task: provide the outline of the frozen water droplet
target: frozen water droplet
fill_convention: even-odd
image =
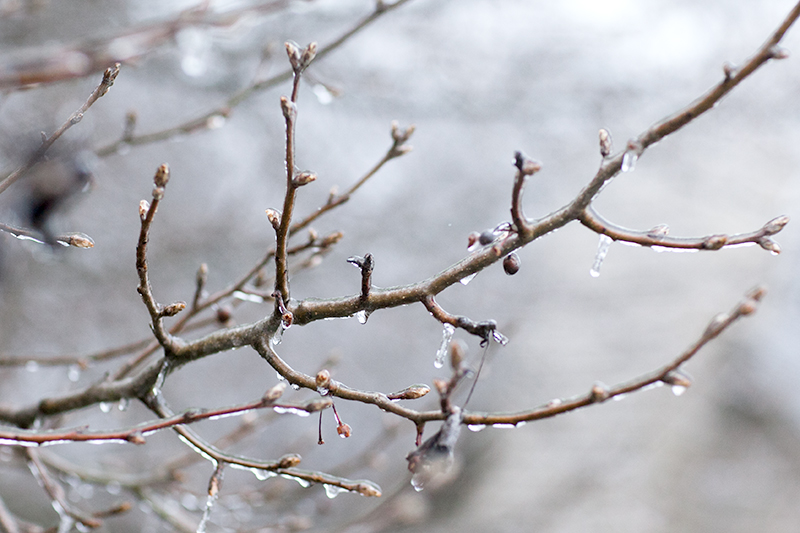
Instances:
[[[112,495],[119,495],[121,492],[121,484],[115,481],[110,481],[112,482],[107,483],[105,488],[108,493]]]
[[[561,399],[556,398],[551,400],[545,405],[548,407],[557,407],[561,405],[563,403]]]
[[[326,496],[331,499],[335,498],[339,494],[343,492],[347,492],[347,489],[342,488],[334,485],[324,484],[324,488],[326,493]]]
[[[255,303],[263,303],[264,299],[262,296],[254,294],[247,293],[240,291],[233,291],[233,297],[243,301],[247,301]]]
[[[16,238],[20,240],[25,240],[34,242],[40,244],[44,244],[44,241],[31,237],[31,236],[10,232],[11,235]]]
[[[250,470],[259,481],[264,481],[272,477],[275,477],[276,475],[274,472],[256,468],[251,468]]]
[[[694,248],[677,248],[661,246],[651,246],[652,250],[658,253],[666,252],[681,253],[691,253],[698,252],[698,249]]]
[[[487,427],[486,426],[485,424],[471,424],[467,426],[470,431],[474,432],[478,432],[483,430]]]
[[[121,398],[118,404],[118,409],[121,411],[125,411],[129,407],[130,401],[128,398]]]
[[[112,408],[112,404],[108,402],[101,402],[99,405],[100,410],[104,413],[108,413],[110,412]]]
[[[328,388],[324,387],[317,387],[317,392],[321,395],[325,396],[326,395],[330,392]]]
[[[312,90],[317,98],[320,104],[324,105],[328,105],[333,101],[334,95],[325,85],[317,83],[313,86]]]
[[[39,363],[35,361],[31,360],[26,362],[25,368],[27,372],[33,373],[37,372],[39,369]]]
[[[591,269],[589,274],[593,277],[599,277],[600,273],[600,269],[613,240],[608,236],[604,234],[600,235],[597,252]]]
[[[216,114],[209,117],[206,122],[206,127],[209,129],[216,129],[220,128],[225,125],[226,119],[223,115]]]
[[[621,172],[630,172],[634,170],[637,161],[640,156],[633,150],[629,150],[624,153],[621,165]]]
[[[419,474],[414,474],[411,479],[411,483],[415,491],[419,492],[423,491],[425,478]]]
[[[304,488],[308,488],[311,484],[312,483],[306,480],[295,476],[294,476],[286,474],[280,474],[282,478],[289,479],[296,481],[300,486]]]
[[[492,331],[492,336],[495,341],[496,342],[502,346],[504,346],[508,344],[509,340],[508,338],[495,329],[495,330]]]
[[[366,310],[362,310],[357,312],[355,316],[356,316],[358,322],[363,325],[367,322],[369,315]]]
[[[276,372],[277,378],[280,381],[286,381],[286,378],[279,373]]]
[[[81,369],[79,365],[71,365],[68,369],[68,378],[70,382],[77,382],[80,378]]]
[[[499,423],[501,424],[495,424],[491,427],[501,429],[511,429],[516,428],[516,424]]]
[[[273,409],[275,413],[280,414],[294,414],[301,417],[307,417],[311,414],[307,411],[290,407],[275,406]]]
[[[464,277],[459,280],[461,284],[466,286],[467,285],[474,279],[477,274],[477,272],[472,274],[471,274]]]
[[[279,327],[275,332],[270,339],[271,344],[275,346],[279,345],[281,343],[284,330],[284,328],[283,327]]]
[[[294,390],[300,390],[300,385],[293,383],[289,386]]]
[[[671,387],[672,393],[676,396],[681,396],[687,389],[687,387],[682,385],[674,385]]]
[[[616,401],[620,401],[622,400],[628,396],[628,393],[621,393],[623,394],[618,394],[614,396],[613,395],[613,400]]]
[[[455,332],[455,327],[450,324],[444,324],[443,329],[443,334],[441,343],[434,360],[434,368],[441,368],[444,366],[444,362],[447,350]]]

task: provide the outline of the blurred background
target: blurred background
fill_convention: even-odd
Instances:
[[[797,357],[799,234],[793,222],[779,235],[780,257],[755,247],[700,253],[660,253],[613,243],[597,279],[589,275],[599,238],[575,223],[520,250],[522,269],[512,278],[497,264],[437,298],[446,310],[478,320],[495,319],[510,343],[492,347],[469,409],[511,411],[586,392],[597,379],[611,385],[659,367],[695,341],[716,313],[730,310],[756,284],[770,289],[757,314],[736,324],[685,366],[695,385],[678,398],[666,386],[519,428],[462,432],[450,481],[417,493],[410,486],[405,457],[414,447],[415,428],[371,407],[336,402],[354,437],[335,439],[332,417],[325,418],[326,445],[318,447],[316,418],[260,416],[266,426],[230,448],[234,452],[269,460],[294,451],[304,456],[303,467],[374,480],[384,489],[381,501],[348,494],[329,501],[320,487],[302,489],[290,480],[257,481],[250,473],[229,471],[208,531],[514,531],[704,532],[797,531],[800,493],[800,361]],[[391,143],[390,122],[416,125],[412,153],[390,163],[346,204],[312,224],[322,234],[340,229],[346,237],[314,268],[291,278],[294,299],[355,294],[361,278],[345,258],[370,252],[375,258],[374,284],[385,287],[424,280],[466,255],[467,235],[509,220],[514,151],[521,150],[544,165],[526,189],[525,213],[537,219],[567,203],[591,179],[600,162],[596,131],[608,128],[618,150],[652,123],[684,106],[721,79],[723,62],[742,63],[782,21],[793,5],[785,0],[704,2],[415,0],[385,15],[310,68],[299,94],[298,166],[320,176],[298,194],[298,215],[323,205],[332,187],[344,190],[380,159]],[[217,108],[236,92],[287,67],[283,41],[330,43],[375,8],[368,0],[292,1],[276,12],[247,14],[228,26],[190,26],[122,68],[115,84],[53,148],[54,160],[91,166],[91,184],[65,201],[47,222],[52,232],[80,231],[94,238],[94,249],[54,249],[0,232],[0,355],[35,357],[91,354],[149,336],[148,316],[135,290],[139,200],[150,197],[154,170],[165,161],[173,174],[151,234],[150,269],[155,295],[162,303],[192,299],[196,269],[207,262],[209,291],[218,290],[245,273],[274,242],[264,209],[282,207],[284,127],[278,98],[290,90],[288,83],[254,95],[201,131],[99,157],[93,153],[122,136],[127,112],[136,111],[136,135],[173,127]],[[675,237],[747,232],[784,213],[799,221],[800,67],[793,56],[766,65],[705,116],[645,152],[633,172],[618,176],[595,203],[600,213],[622,226],[643,229],[666,223]],[[364,326],[353,320],[326,321],[288,330],[278,351],[293,367],[310,374],[324,367],[349,387],[387,392],[449,376],[432,365],[443,330],[420,305],[374,313]],[[142,447],[70,445],[47,448],[48,459],[75,474],[59,476],[75,506],[95,510],[121,499],[139,502],[130,513],[106,520],[105,531],[172,531],[157,509],[198,522],[211,466],[204,461],[186,469],[184,483],[128,491],[116,478],[158,469],[186,450],[173,433],[161,432]],[[78,44],[102,42],[137,28],[174,22],[193,2],[0,1],[0,65]],[[0,168],[11,170],[83,102],[102,77],[99,71],[87,77],[0,96]],[[163,391],[174,410],[252,401],[277,382],[275,373],[250,349],[208,357],[171,375]],[[37,365],[0,368],[0,402],[18,405],[89,385],[122,363],[118,359],[84,368]],[[15,452],[0,448],[0,495],[12,512],[46,527],[58,522],[48,500]],[[63,426],[124,427],[152,417],[141,405],[97,406],[62,417]],[[29,189],[21,182],[0,197],[1,222],[23,224]],[[239,427],[239,418],[196,424],[197,431],[212,441]],[[271,303],[238,306],[235,323],[254,321],[271,311]],[[459,332],[474,367],[483,353],[475,339]],[[218,1],[209,9],[223,13],[249,7],[248,2]],[[791,51],[800,49],[800,29],[792,29],[782,44]],[[413,405],[421,409],[438,405],[432,396]]]

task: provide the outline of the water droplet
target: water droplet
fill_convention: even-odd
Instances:
[[[486,428],[486,424],[471,424],[467,426],[470,431],[475,432],[479,432],[485,429]]]
[[[251,468],[250,470],[259,481],[264,481],[272,477],[275,477],[276,475],[274,472],[255,468]]]
[[[561,399],[556,398],[549,401],[546,405],[548,407],[557,407],[561,405],[563,403]]]
[[[694,248],[677,248],[661,246],[651,246],[652,250],[658,253],[666,252],[681,253],[691,253],[698,252],[698,249]]]
[[[226,119],[223,115],[216,114],[209,117],[206,121],[206,127],[211,130],[220,128],[224,126]]]
[[[455,327],[450,324],[444,324],[443,329],[442,341],[434,359],[434,368],[441,368],[444,366],[444,362],[447,350],[455,332]]]
[[[598,247],[594,261],[589,274],[593,277],[599,277],[600,273],[600,269],[604,260],[613,241],[609,236],[602,234],[599,238]]]
[[[425,477],[419,474],[414,474],[411,479],[411,483],[415,491],[420,492],[424,489],[424,485]]]
[[[280,476],[286,479],[290,479],[296,481],[301,487],[306,488],[310,487],[311,486],[311,482],[307,480],[294,476],[287,474],[280,474]]]
[[[359,310],[355,315],[357,319],[360,324],[366,324],[369,317],[369,313],[368,312],[364,310]]]
[[[300,385],[293,383],[289,386],[294,390],[300,390]]]
[[[281,343],[284,330],[283,326],[278,328],[274,333],[270,339],[271,344],[275,346],[279,345]]]
[[[129,406],[130,402],[131,401],[127,398],[121,398],[118,404],[118,407],[119,411],[126,411]]]
[[[501,424],[495,424],[491,427],[501,429],[512,429],[516,428],[516,424],[499,423]]]
[[[37,372],[39,369],[39,363],[35,361],[31,360],[26,362],[25,368],[27,372],[33,373]]]
[[[464,277],[459,280],[461,284],[466,286],[467,285],[474,279],[477,274],[477,272],[472,274],[471,274]]]
[[[347,489],[342,488],[334,485],[324,484],[324,488],[326,493],[326,496],[331,499],[335,498],[339,494],[343,492],[347,492]]]
[[[108,402],[101,402],[99,405],[100,410],[104,413],[108,413],[110,412],[112,408],[112,404]]]
[[[25,240],[34,242],[40,244],[44,244],[44,241],[34,238],[30,236],[16,233],[12,232],[9,232],[12,236],[20,240]]]
[[[613,400],[616,401],[620,401],[622,400],[628,396],[628,393],[621,393],[623,394],[618,394],[614,396],[613,395]]]
[[[495,329],[495,330],[492,331],[492,336],[495,341],[496,342],[502,346],[504,346],[508,344],[509,340],[508,338]]]
[[[286,378],[279,373],[276,372],[277,378],[280,381],[287,381]]]
[[[76,382],[80,379],[81,369],[79,365],[71,365],[68,369],[68,378],[70,382]]]
[[[181,67],[185,74],[191,77],[199,77],[206,73],[208,66],[208,62],[212,43],[207,31],[203,29],[189,26],[183,29],[176,35],[176,41],[183,54],[181,61]]]
[[[672,393],[676,396],[681,396],[687,389],[687,387],[682,385],[674,385],[671,387]]]
[[[317,98],[320,104],[324,105],[328,105],[333,101],[334,95],[325,85],[317,83],[313,86],[312,90]]]
[[[624,153],[621,165],[621,172],[630,172],[634,170],[637,161],[639,157],[635,150],[629,150]]]
[[[108,493],[112,495],[119,495],[121,492],[121,486],[118,482],[114,481],[110,481],[112,482],[107,483],[105,488]]]
[[[324,387],[317,387],[317,391],[320,395],[324,396],[328,394],[330,392],[328,388]]]

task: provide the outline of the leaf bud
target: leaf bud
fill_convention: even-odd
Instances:
[[[690,376],[680,370],[676,369],[666,373],[662,378],[661,381],[666,384],[685,388],[689,388],[692,384],[692,380]]]
[[[300,66],[301,58],[301,52],[299,46],[295,42],[291,41],[285,41],[285,46],[288,57],[293,70],[297,70]]]
[[[296,104],[283,95],[280,99],[282,112],[286,120],[295,120],[297,113],[297,108]]]
[[[450,343],[450,364],[453,371],[458,372],[461,370],[465,356],[466,351],[464,346],[458,339]]]
[[[292,181],[295,187],[299,187],[305,185],[314,181],[317,179],[317,175],[315,173],[308,171],[303,171],[295,176]]]
[[[145,200],[141,200],[139,204],[139,215],[141,220],[143,221],[145,220],[150,209],[150,203]]]
[[[315,57],[317,52],[317,42],[311,42],[303,51],[300,60],[300,67],[303,71],[308,67]]]
[[[777,242],[772,239],[768,237],[764,237],[759,240],[758,244],[764,249],[770,252],[775,255],[780,254],[781,250],[780,246]]]
[[[164,188],[169,180],[170,174],[169,168],[167,164],[161,164],[157,170],[154,179],[154,183],[156,187]]]
[[[177,302],[167,306],[161,311],[160,315],[164,317],[169,317],[174,316],[186,308],[186,302]]]
[[[125,439],[128,442],[138,445],[143,445],[147,442],[140,431],[134,431],[134,432],[126,436]]]
[[[278,459],[278,468],[285,469],[294,467],[300,464],[302,459],[300,455],[296,454],[287,454]]]
[[[514,275],[519,271],[521,262],[519,257],[516,253],[512,252],[505,257],[503,261],[503,266],[504,270],[507,275]]]
[[[277,210],[271,208],[264,210],[267,216],[269,221],[275,230],[275,231],[279,231],[280,227],[280,223],[281,215]]]
[[[67,236],[66,243],[71,246],[79,248],[94,248],[94,242],[89,236],[82,233],[74,233]]]
[[[599,381],[598,381],[593,384],[590,394],[593,402],[599,403],[603,402],[608,399],[610,395],[610,391],[607,385]]]
[[[486,230],[479,234],[478,242],[482,245],[487,245],[491,243],[495,240],[495,234],[493,230]]]
[[[604,158],[608,157],[611,153],[613,147],[612,138],[608,130],[604,129],[599,129],[599,138],[600,152],[602,157]]]
[[[356,491],[363,496],[370,497],[381,497],[382,493],[379,487],[371,483],[365,482],[357,484]]]
[[[327,369],[323,369],[318,372],[315,379],[316,385],[318,391],[322,389],[326,390],[330,388],[331,378],[330,373]]]
[[[333,402],[332,398],[328,396],[314,399],[306,403],[303,407],[304,410],[310,413],[324,410],[332,406]]]
[[[727,244],[728,240],[728,235],[714,235],[708,237],[703,241],[702,245],[703,249],[710,250],[718,250]]]
[[[424,384],[415,384],[396,392],[387,395],[387,398],[391,400],[398,400],[417,399],[426,395],[431,391],[430,387]]]
[[[779,232],[789,223],[790,219],[786,214],[781,216],[777,217],[770,221],[764,226],[763,231],[765,235],[773,235]]]
[[[268,390],[262,397],[262,401],[266,403],[271,403],[277,401],[282,395],[287,387],[287,381],[280,381],[280,382]]]

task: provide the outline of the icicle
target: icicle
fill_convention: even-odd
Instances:
[[[445,357],[447,353],[449,345],[453,337],[455,331],[455,327],[448,323],[443,325],[443,334],[441,343],[435,357],[434,364],[434,368],[443,368]]]
[[[598,248],[596,254],[590,273],[591,277],[599,277],[600,273],[600,269],[604,260],[613,241],[609,236],[602,234],[599,239]]]

